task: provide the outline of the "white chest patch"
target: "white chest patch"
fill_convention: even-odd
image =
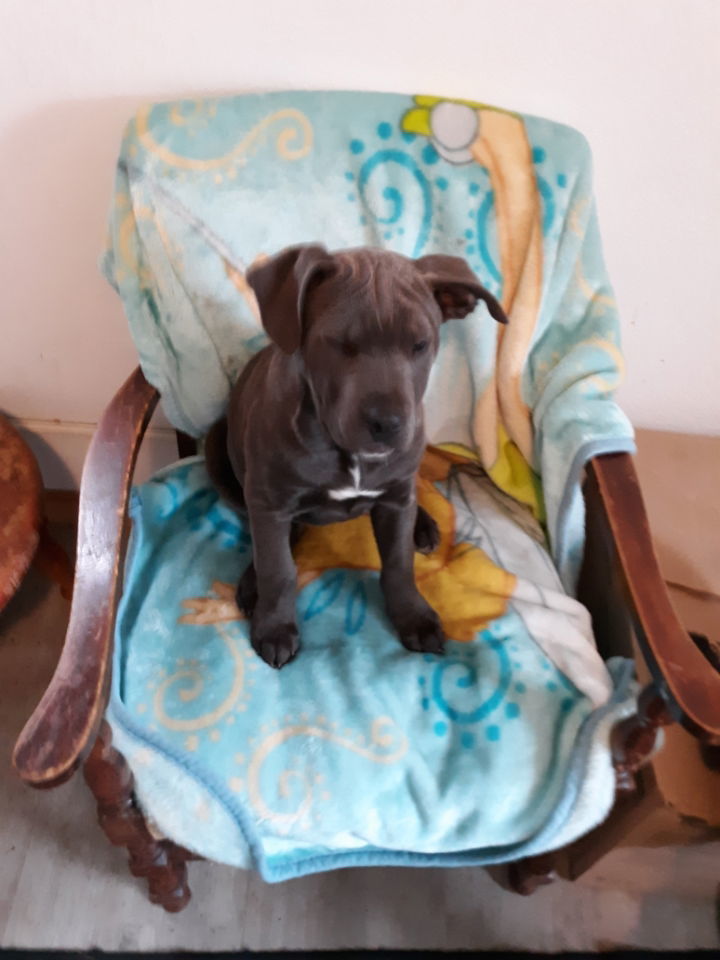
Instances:
[[[367,489],[361,486],[361,468],[357,458],[353,457],[351,463],[349,473],[353,484],[351,485],[329,490],[328,494],[331,499],[338,501],[353,499],[360,497],[376,497],[382,494],[384,490],[376,489]]]

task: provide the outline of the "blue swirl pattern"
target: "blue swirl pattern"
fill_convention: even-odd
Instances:
[[[512,672],[510,661],[504,644],[484,633],[483,638],[488,647],[498,657],[499,671],[497,684],[491,695],[470,710],[454,706],[449,700],[447,694],[448,686],[444,681],[453,672],[455,688],[464,690],[478,687],[476,665],[457,658],[448,659],[437,664],[432,674],[431,687],[433,701],[450,720],[456,723],[474,724],[486,719],[503,701],[511,682]]]
[[[406,206],[404,194],[396,187],[389,185],[382,190],[382,198],[389,203],[389,210],[384,214],[373,210],[373,201],[368,192],[369,180],[376,170],[391,164],[396,164],[409,172],[420,190],[422,202],[419,227],[412,253],[412,257],[418,257],[424,250],[428,240],[431,226],[433,209],[431,188],[428,180],[419,165],[408,152],[397,149],[385,149],[376,152],[363,163],[358,179],[358,191],[365,211],[377,222],[383,224],[394,224],[402,219]]]

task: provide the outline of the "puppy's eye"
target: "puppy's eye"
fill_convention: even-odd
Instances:
[[[340,349],[344,356],[349,358],[353,358],[357,356],[358,352],[358,348],[353,344],[346,341],[344,341],[339,344]]]
[[[414,354],[420,354],[424,352],[427,348],[428,344],[426,340],[420,340],[414,344],[412,349]]]

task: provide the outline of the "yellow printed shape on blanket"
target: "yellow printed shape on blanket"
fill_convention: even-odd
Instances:
[[[453,463],[467,462],[467,458],[429,447],[422,461],[417,483],[418,501],[437,522],[440,533],[440,545],[431,555],[415,555],[415,576],[419,591],[439,614],[446,636],[458,641],[469,643],[482,628],[505,612],[508,599],[514,592],[516,577],[495,565],[483,551],[468,543],[455,543],[455,514],[452,505],[435,487],[435,483],[446,479]],[[380,560],[369,517],[364,516],[325,527],[308,527],[295,550],[299,584],[303,586],[315,579],[326,569],[340,568],[380,570]]]
[[[487,470],[488,475],[497,487],[520,503],[529,507],[539,523],[543,524],[546,517],[541,483],[539,478],[529,466],[516,446],[508,436],[501,423],[498,423],[498,444],[499,454],[491,469]],[[455,443],[438,444],[438,449],[457,456],[466,462],[481,464],[479,455],[463,444]]]

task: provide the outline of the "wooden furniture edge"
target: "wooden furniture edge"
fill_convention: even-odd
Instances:
[[[630,453],[600,455],[589,462],[588,471],[595,483],[616,554],[623,587],[632,613],[635,635],[659,693],[666,700],[671,715],[697,737],[712,743],[720,743],[720,676],[696,646],[676,614],[655,553],[638,477]]]
[[[100,727],[108,697],[115,613],[119,592],[125,521],[132,479],[140,444],[160,395],[137,368],[120,388],[102,416],[89,447],[82,474],[79,507],[75,585],[68,629],[60,659],[47,690],[18,738],[13,755],[13,767],[24,781],[35,787],[52,787],[67,780],[82,762]]]

